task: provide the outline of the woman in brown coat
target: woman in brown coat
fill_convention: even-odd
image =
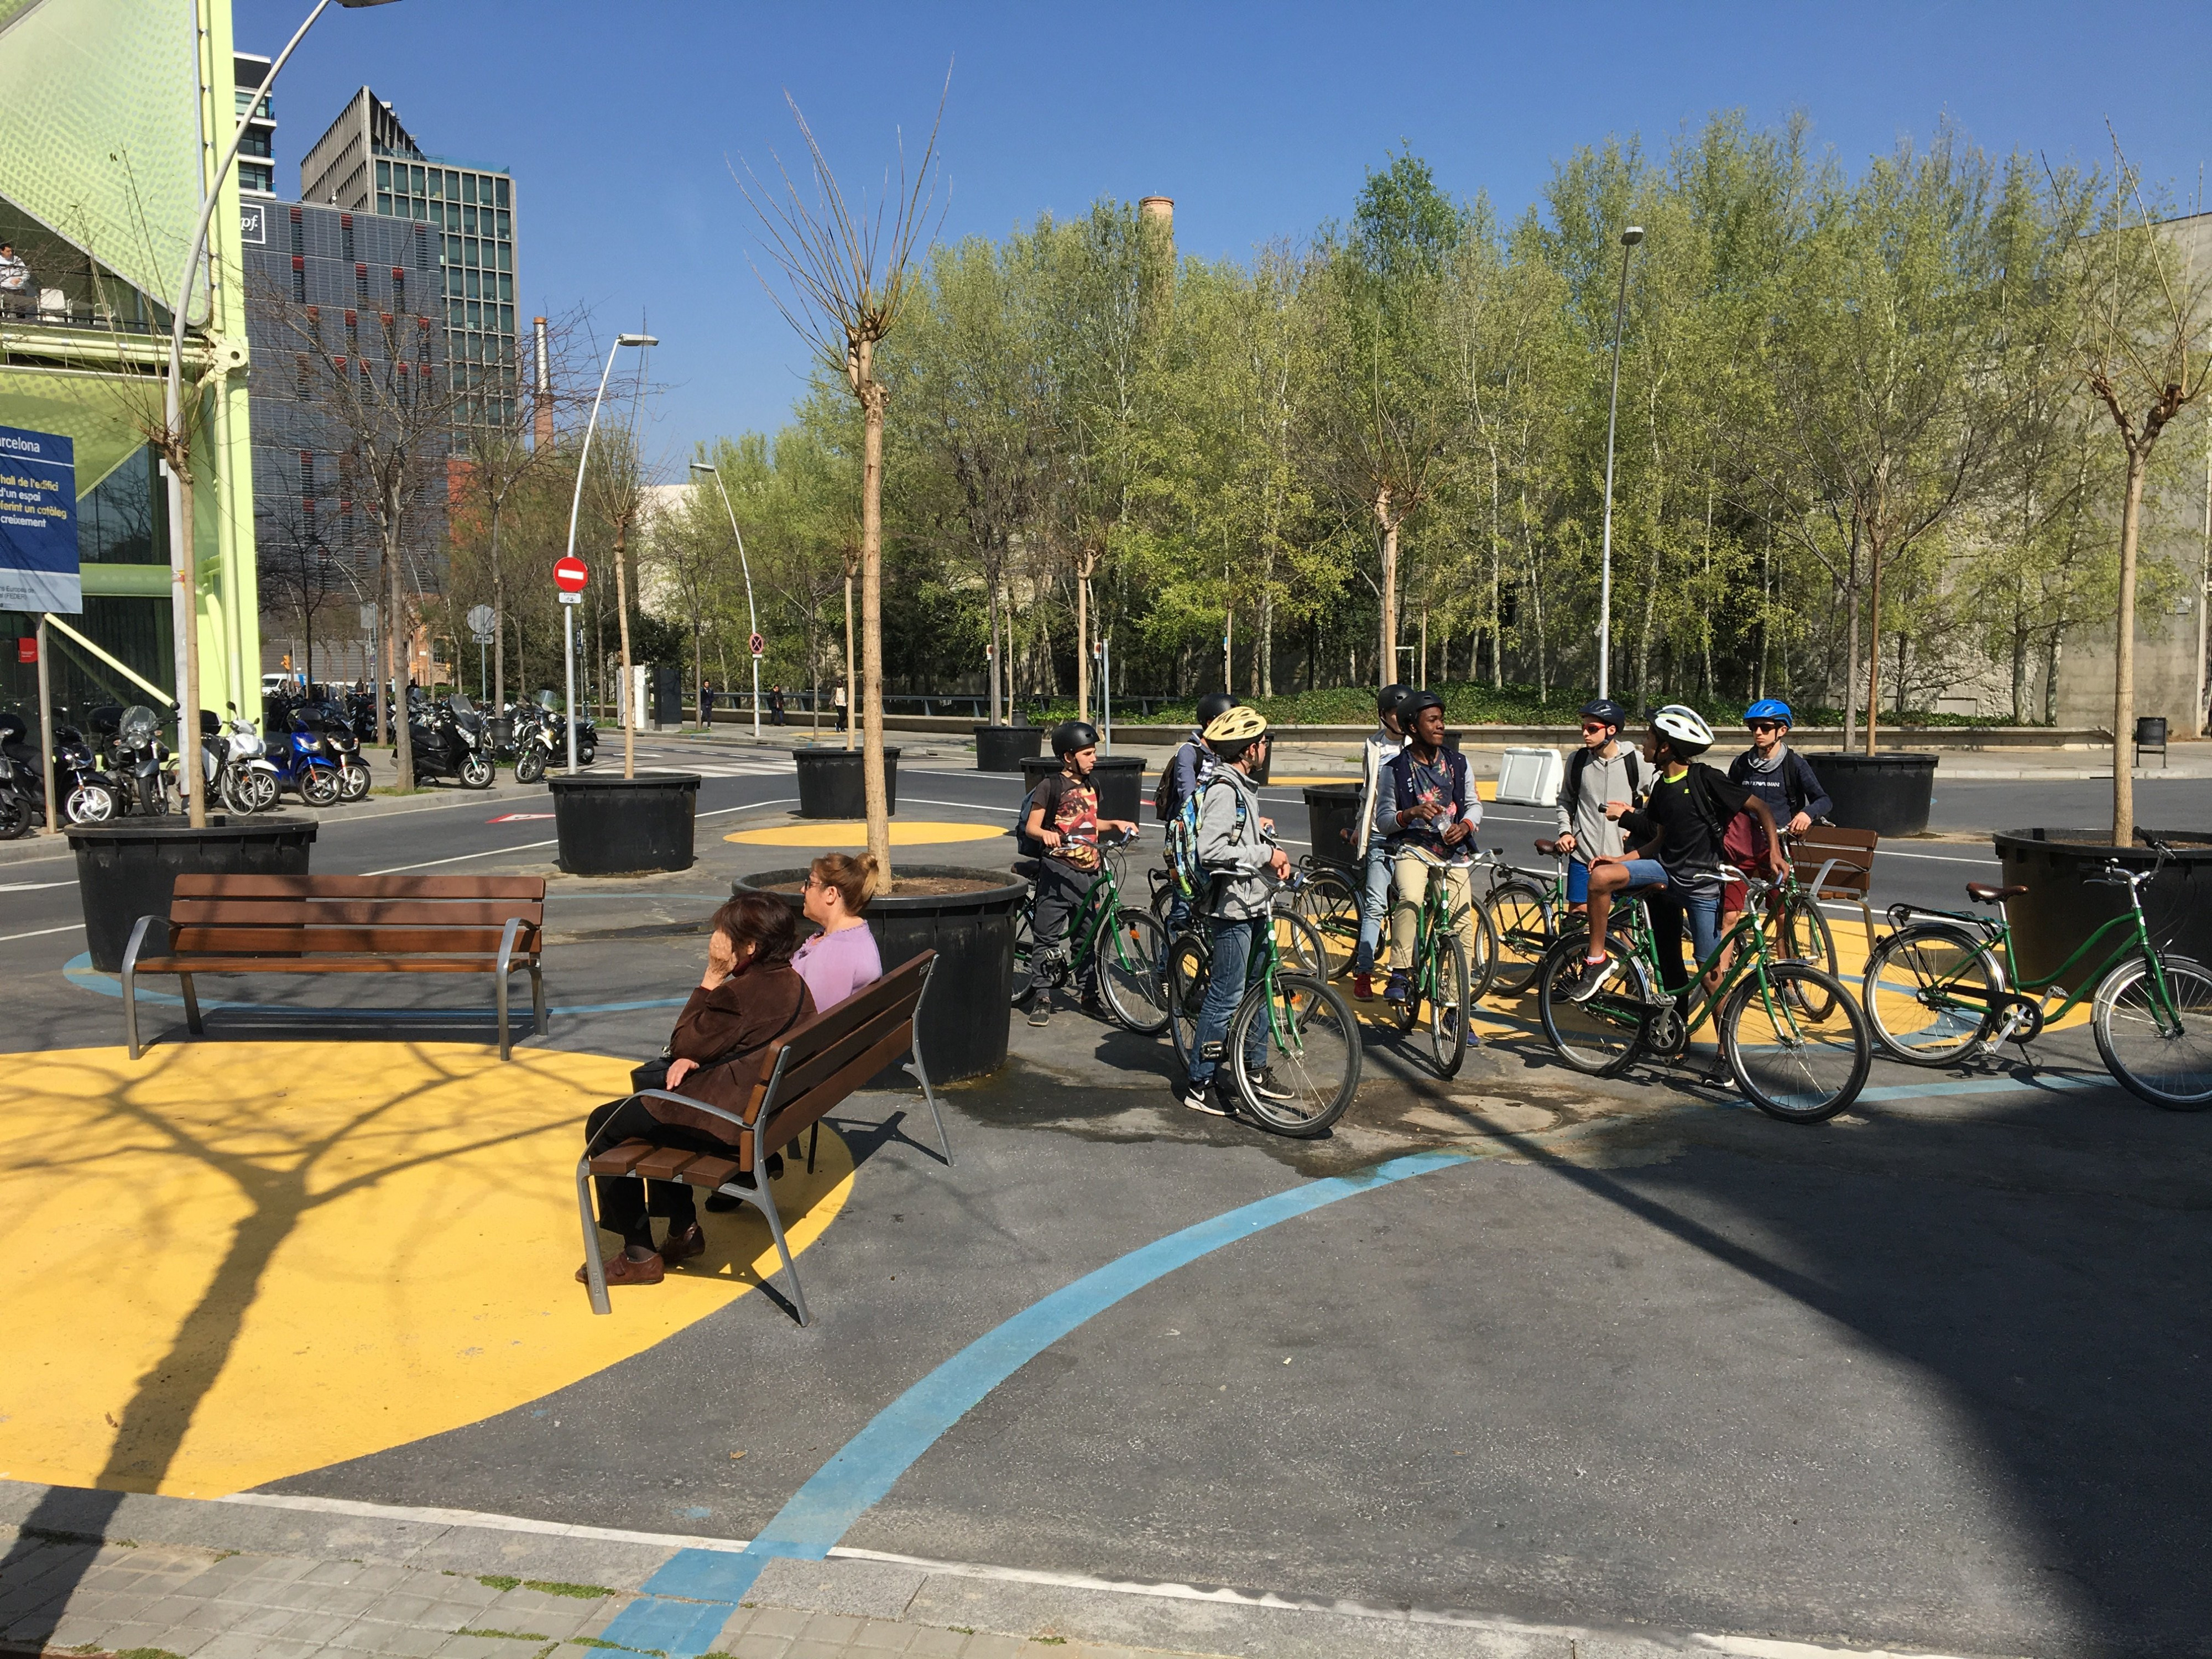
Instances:
[[[761,1075],[761,1060],[769,1045],[816,1012],[808,988],[789,964],[798,942],[797,915],[786,900],[747,893],[724,904],[712,920],[707,969],[676,1023],[669,1045],[668,1088],[736,1115],[744,1113]],[[666,1265],[700,1255],[706,1249],[690,1188],[683,1183],[601,1176],[597,1182],[600,1226],[624,1237],[625,1249],[605,1262],[606,1281],[612,1285],[659,1283]],[[736,1126],[673,1102],[634,1096],[597,1107],[587,1118],[587,1152],[596,1152],[634,1139],[735,1158]],[[656,1212],[668,1218],[667,1239],[656,1249],[652,1240],[650,1216]]]

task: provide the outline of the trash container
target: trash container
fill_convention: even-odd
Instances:
[[[569,874],[592,875],[688,869],[694,861],[696,794],[702,780],[698,775],[654,772],[628,779],[610,775],[556,775],[547,781],[555,804],[559,866]]]
[[[1091,780],[1099,795],[1098,817],[1143,823],[1143,777],[1146,763],[1142,757],[1100,757],[1096,763]],[[1024,758],[1020,764],[1026,792],[1033,792],[1038,784],[1062,769],[1058,757]]]
[[[64,830],[76,856],[81,902],[92,965],[101,972],[118,972],[132,928],[142,915],[167,915],[179,874],[307,875],[318,825],[311,817],[262,816],[241,818],[214,814],[204,829],[193,829],[181,817],[128,818],[101,824],[69,825]]]
[[[976,749],[976,770],[1009,774],[1020,772],[1023,761],[1038,757],[1044,729],[1026,724],[1009,726],[979,724],[974,728]]]
[[[800,817],[848,821],[861,819],[866,816],[865,781],[865,749],[815,747],[793,750],[797,769]],[[897,809],[896,767],[900,749],[888,746],[884,750],[888,813],[895,816]]]
[[[1346,870],[1355,867],[1358,815],[1363,784],[1343,782],[1305,786],[1303,792],[1308,816],[1310,848],[1316,861]]]
[[[1932,802],[1933,778],[1938,758],[1935,754],[1885,751],[1871,756],[1856,753],[1805,750],[1806,755],[1823,787],[1834,803],[1829,816],[1840,827],[1871,830],[1884,837],[1917,835],[1927,830]]]

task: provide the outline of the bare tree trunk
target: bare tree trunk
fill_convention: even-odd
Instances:
[[[843,728],[844,746],[849,752],[854,746],[854,727],[860,714],[860,695],[858,680],[854,672],[854,582],[855,573],[852,562],[848,560],[844,579],[844,647],[842,673],[845,699]]]
[[[624,779],[635,778],[635,730],[642,715],[642,707],[630,707],[632,702],[642,702],[635,697],[628,613],[625,559],[628,516],[618,515],[615,525],[614,550],[622,697],[617,705],[623,711]]]
[[[988,644],[986,663],[988,688],[989,721],[994,726],[1004,723],[1004,711],[1000,693],[999,646],[1000,599],[999,577],[995,571],[987,571]]]
[[[1076,658],[1076,691],[1077,719],[1085,721],[1089,719],[1088,647],[1090,574],[1096,562],[1087,552],[1079,555],[1075,580],[1077,623]]]
[[[1427,686],[1429,656],[1429,608],[1425,602],[1421,610],[1419,632],[1419,689],[1425,690]]]
[[[386,556],[388,580],[386,629],[392,669],[391,679],[395,763],[395,787],[403,791],[412,790],[416,783],[413,764],[407,686],[411,664],[411,650],[403,631],[403,598],[401,555],[396,544],[396,531],[387,537]]]
[[[2130,446],[2121,531],[2115,649],[2115,685],[2113,728],[2114,773],[2112,844],[2118,847],[2131,846],[2134,837],[2133,781],[2130,744],[2135,718],[2135,615],[2142,501],[2148,456],[2148,447]]]
[[[1504,685],[1502,644],[1502,548],[1499,530],[1499,465],[1495,443],[1491,444],[1491,514],[1490,625],[1493,688],[1502,691]],[[1469,679],[1476,678],[1474,657],[1471,651]]]
[[[1398,525],[1390,514],[1392,491],[1387,484],[1378,488],[1373,505],[1378,542],[1382,580],[1380,599],[1378,686],[1394,681],[1397,626]]]
[[[1852,745],[1856,727],[1858,688],[1857,681],[1861,636],[1859,605],[1859,527],[1855,517],[1851,526],[1844,597],[1847,617],[1847,634],[1844,721],[1841,747],[1847,751]]]
[[[1867,648],[1868,679],[1864,753],[1871,757],[1876,751],[1879,708],[1880,649],[1880,612],[1882,559],[1879,545],[1869,547],[1869,580]]]
[[[864,433],[861,569],[862,588],[862,699],[865,734],[864,774],[868,847],[887,890],[892,879],[883,722],[881,596],[882,575],[881,497],[884,390],[872,377],[870,342],[858,346],[858,380],[863,393]]]
[[[189,793],[188,824],[198,829],[207,826],[207,790],[203,785],[200,734],[198,635],[198,617],[196,538],[194,533],[191,476],[189,467],[172,467],[178,482],[180,507],[182,565],[175,602],[185,607],[181,632],[187,647],[182,665],[185,706],[179,712],[179,776]],[[62,816],[49,802],[49,822],[59,822]]]
[[[493,666],[494,671],[492,704],[494,716],[501,714],[505,707],[504,635],[501,624],[505,615],[503,573],[499,548],[501,501],[495,498],[490,506],[489,542],[495,620],[492,630],[494,636]]]

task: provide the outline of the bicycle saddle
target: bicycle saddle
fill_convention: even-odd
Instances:
[[[1970,899],[1978,903],[1995,903],[2029,892],[2029,888],[2025,884],[2001,885],[1969,882],[1966,890]]]
[[[1543,856],[1554,857],[1562,855],[1556,840],[1540,838],[1534,842],[1536,850]]]

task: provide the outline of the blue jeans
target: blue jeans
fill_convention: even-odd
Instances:
[[[1386,842],[1380,836],[1371,836],[1363,866],[1364,884],[1360,892],[1360,921],[1353,968],[1355,972],[1371,972],[1382,923],[1387,909],[1391,875],[1390,862]]]
[[[1667,883],[1663,867],[1655,860],[1635,860],[1629,862],[1630,883],[1620,896],[1641,893],[1650,914],[1664,987],[1670,992],[1680,992],[1689,986],[1692,975],[1682,963],[1681,948],[1683,928],[1686,920],[1697,961],[1701,963],[1711,956],[1718,945],[1721,895],[1717,890],[1707,894],[1686,894]]]
[[[1209,975],[1194,1039],[1188,1076],[1193,1088],[1211,1082],[1224,1057],[1229,1025],[1249,986],[1263,979],[1266,968],[1266,929],[1273,927],[1272,915],[1242,921],[1218,918],[1210,920],[1212,950]],[[1265,1019],[1255,1020],[1246,1052],[1248,1069],[1256,1072],[1267,1064],[1267,1026]]]

